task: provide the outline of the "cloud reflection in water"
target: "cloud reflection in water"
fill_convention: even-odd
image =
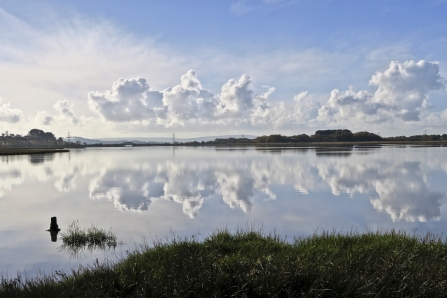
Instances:
[[[95,152],[78,153],[80,158],[73,153],[71,160],[62,155],[41,163],[34,163],[30,166],[29,159],[3,160],[0,176],[0,197],[5,196],[13,187],[33,178],[41,182],[51,181],[58,192],[67,193],[76,190],[76,183],[83,177],[89,181],[88,194],[92,200],[110,200],[118,210],[142,212],[148,210],[153,202],[163,200],[181,204],[183,213],[194,219],[207,201],[220,200],[232,209],[249,212],[262,201],[284,199],[281,189],[289,185],[302,195],[312,198],[318,194],[328,200],[333,200],[345,193],[354,200],[368,200],[372,208],[389,215],[393,221],[428,221],[440,218],[442,205],[446,202],[446,185],[433,188],[431,176],[447,174],[447,160],[440,158],[435,163],[425,156],[403,148],[356,151],[341,149],[324,149],[284,150],[276,148],[273,155],[266,149],[237,151],[201,149],[177,149],[179,157],[173,158],[146,155],[148,151],[159,154],[167,152],[162,148],[156,149],[151,148],[137,151]]]
[[[23,182],[23,178],[20,171],[17,169],[10,169],[5,171],[0,170],[0,198],[3,197],[4,193],[7,191],[11,191],[12,186],[21,184]]]
[[[151,162],[143,168],[125,169],[108,169],[94,179],[90,185],[90,198],[95,199],[108,199],[114,202],[117,209],[124,211],[145,211],[154,200],[167,200],[182,204],[183,212],[191,218],[196,217],[205,200],[212,197],[221,198],[229,207],[247,212],[251,210],[255,201],[276,199],[278,194],[271,190],[271,186],[289,184],[301,193],[309,195],[322,188],[329,187],[333,195],[338,196],[344,192],[355,199],[357,194],[369,196],[371,205],[379,211],[388,213],[393,221],[426,221],[439,218],[441,205],[445,202],[446,196],[444,192],[430,190],[426,166],[422,167],[420,161],[390,161],[387,157],[381,155],[363,158],[359,154],[356,160],[341,158],[334,151],[335,155],[328,154],[324,159],[321,154],[316,158],[303,158],[293,154],[281,155],[267,155],[263,154],[249,157],[237,156],[222,161],[218,154],[210,159],[188,159],[180,162],[172,161]]]
[[[256,182],[247,166],[237,167],[227,162],[205,162],[177,163],[169,161],[140,169],[115,169],[107,170],[90,182],[90,198],[95,199],[107,199],[113,201],[117,209],[124,211],[146,211],[152,201],[161,199],[175,202],[182,204],[183,212],[191,218],[196,217],[205,199],[215,196],[220,196],[226,204],[233,208],[240,208],[245,212],[251,210],[253,204],[252,200],[256,197],[275,199],[274,194],[261,182]]]

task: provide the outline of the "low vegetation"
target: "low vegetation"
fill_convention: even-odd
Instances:
[[[355,142],[369,142],[392,141],[413,141],[417,142],[422,141],[447,141],[447,134],[439,135],[418,135],[407,137],[404,136],[384,138],[379,135],[365,131],[358,132],[354,133],[347,129],[338,129],[336,130],[317,130],[314,135],[298,134],[300,135],[285,136],[278,134],[260,136],[254,139],[242,138],[215,139],[214,141],[202,142],[194,142],[184,143],[184,145],[207,145],[248,144],[270,144],[303,143],[314,143]]]
[[[322,233],[288,242],[274,234],[267,235],[252,231],[239,231],[233,234],[223,229],[200,241],[195,238],[177,239],[152,246],[144,245],[117,263],[94,264],[89,267],[83,267],[68,274],[57,272],[50,276],[24,280],[20,276],[12,280],[2,279],[0,286],[0,297],[444,297],[447,289],[447,243],[440,238],[429,235],[422,239],[404,232],[372,232],[357,234]]]
[[[107,231],[96,226],[92,225],[88,228],[83,228],[79,226],[77,221],[75,221],[71,224],[70,224],[67,230],[61,233],[60,237],[63,243],[59,249],[68,253],[73,256],[77,256],[81,252],[86,249],[90,251],[97,249],[105,249],[116,248],[117,245],[121,244],[117,239],[116,235],[111,230]]]

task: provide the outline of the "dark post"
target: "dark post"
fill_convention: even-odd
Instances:
[[[51,240],[52,242],[56,242],[57,240],[57,235],[60,230],[58,227],[57,220],[57,218],[55,217],[51,217],[51,220],[50,229],[46,231],[49,231],[51,236]]]
[[[57,242],[57,239],[58,231],[56,231],[50,230],[51,241],[53,242]]]
[[[50,231],[60,231],[59,227],[58,229],[57,219],[56,217],[51,217]]]

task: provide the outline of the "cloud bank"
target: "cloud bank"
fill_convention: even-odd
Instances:
[[[88,102],[91,110],[108,121],[117,122],[142,122],[147,125],[151,124],[164,127],[193,126],[203,126],[211,124],[218,125],[239,125],[243,123],[255,123],[254,117],[257,111],[268,108],[267,99],[274,89],[270,87],[267,92],[260,94],[255,94],[252,89],[252,78],[247,75],[242,75],[238,80],[232,79],[222,86],[220,93],[214,94],[210,91],[203,88],[194,70],[191,70],[181,76],[180,84],[173,87],[158,91],[150,88],[144,78],[120,79],[112,84],[112,90],[101,93],[97,91],[88,93]]]
[[[248,52],[226,52],[226,48],[198,47],[192,52],[162,42],[163,38],[150,38],[124,31],[110,21],[76,15],[52,17],[34,24],[32,19],[20,18],[0,8],[0,33],[3,38],[0,47],[1,80],[0,93],[7,103],[0,104],[0,129],[25,133],[34,127],[51,130],[58,135],[76,131],[76,135],[91,137],[123,136],[131,130],[134,136],[150,133],[162,134],[174,127],[176,132],[196,135],[211,130],[222,133],[277,133],[289,134],[297,129],[307,133],[327,127],[347,128],[359,130],[382,125],[381,131],[393,132],[392,124],[422,128],[441,127],[446,124],[445,104],[441,102],[444,92],[438,92],[432,97],[430,93],[444,89],[445,81],[440,75],[440,63],[408,60],[418,56],[411,54],[407,44],[370,45],[366,51],[357,45],[342,49],[296,47],[293,51],[280,47],[276,50],[252,45],[255,50]],[[273,9],[286,6],[295,0],[234,0],[231,7],[241,11],[262,8]],[[388,57],[404,59],[400,62],[392,61],[389,67],[382,67]],[[366,70],[372,77],[363,77]]]
[[[373,94],[365,90],[356,92],[352,86],[344,92],[334,88],[327,100],[322,103],[306,91],[297,95],[290,101],[270,101],[270,96],[275,91],[275,87],[263,86],[266,91],[255,93],[251,76],[244,74],[238,79],[231,79],[222,86],[218,94],[204,88],[193,69],[181,76],[180,84],[164,90],[156,90],[150,87],[144,78],[120,79],[113,83],[111,90],[104,92],[95,91],[88,94],[88,103],[91,110],[107,121],[116,122],[131,122],[167,128],[180,127],[195,129],[202,127],[259,128],[293,129],[297,128],[331,126],[352,124],[357,126],[361,125],[391,123],[406,123],[422,121],[421,117],[435,116],[438,121],[442,120],[446,111],[442,113],[429,113],[431,106],[429,99],[430,92],[445,89],[445,80],[440,74],[438,63],[422,61],[391,62],[388,69],[382,72],[376,72],[369,81],[369,85],[376,90]]]

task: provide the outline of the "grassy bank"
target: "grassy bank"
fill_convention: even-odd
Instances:
[[[67,149],[55,149],[47,148],[49,149],[43,148],[45,149],[27,148],[0,148],[0,156],[5,155],[19,155],[40,154],[45,154],[54,153],[65,152],[69,152],[69,150]]]
[[[400,232],[372,233],[343,235],[334,233],[324,233],[305,238],[300,238],[288,243],[274,235],[263,235],[256,232],[244,231],[233,234],[221,230],[199,242],[194,239],[173,240],[168,243],[158,243],[151,247],[143,245],[120,262],[113,264],[97,264],[74,271],[68,275],[57,271],[53,275],[25,281],[19,278],[14,280],[3,280],[0,285],[0,297],[445,297],[447,288],[447,244],[439,238],[429,236],[423,239]]]

